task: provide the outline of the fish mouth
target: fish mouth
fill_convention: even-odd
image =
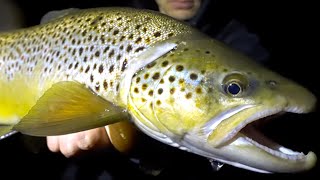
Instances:
[[[192,133],[185,136],[185,146],[195,153],[208,157],[208,158],[217,160],[221,162],[241,168],[262,173],[292,173],[301,172],[309,170],[315,166],[317,158],[315,154],[311,151],[307,153],[295,151],[284,146],[274,141],[269,137],[266,136],[263,127],[268,124],[278,121],[289,112],[298,114],[307,112],[295,109],[294,110],[284,110],[280,108],[266,111],[261,111],[250,116],[241,123],[234,127],[232,131],[229,131],[217,145],[215,144],[214,139],[209,139],[207,134],[200,139],[204,138],[201,144],[199,139],[195,138],[195,134]],[[244,108],[240,111],[246,111],[254,107]],[[284,129],[282,133],[286,133]]]
[[[251,118],[243,123],[239,125],[224,139],[220,146],[222,146],[225,144],[230,144],[237,140],[240,137],[242,137],[241,141],[249,143],[266,152],[272,155],[283,159],[290,160],[301,160],[306,159],[307,155],[303,152],[299,152],[285,147],[265,134],[272,134],[272,132],[264,132],[264,126],[269,124],[272,122],[276,125],[274,122],[280,121],[288,114],[294,114],[298,116],[304,113],[303,111],[296,109],[292,109],[289,111],[285,111],[277,110],[269,111],[270,114],[266,113],[262,113],[261,118]]]
[[[306,154],[305,156],[304,152],[300,152],[284,147],[278,140],[277,142],[273,140],[268,136],[265,135],[273,132],[268,132],[264,133],[263,130],[263,126],[268,124],[270,121],[274,121],[277,119],[281,120],[281,117],[285,116],[286,112],[278,112],[280,113],[273,114],[269,116],[262,118],[247,124],[239,131],[237,135],[234,136],[229,140],[231,144],[233,140],[234,141],[235,141],[240,137],[244,138],[242,140],[253,145],[262,150],[277,157],[288,160],[301,160],[306,159]]]

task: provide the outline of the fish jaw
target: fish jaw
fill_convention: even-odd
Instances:
[[[212,147],[206,140],[202,140],[198,138],[193,134],[187,134],[184,139],[181,143],[181,145],[188,148],[192,152],[211,159],[214,159],[227,164],[244,169],[261,173],[296,173],[305,171],[309,170],[315,166],[317,159],[315,153],[310,151],[305,155],[299,152],[295,152],[276,143],[272,142],[260,134],[259,137],[260,140],[264,140],[268,142],[268,146],[265,146],[253,140],[245,134],[241,133],[237,133],[228,144],[217,148]],[[251,130],[257,135],[258,131]]]

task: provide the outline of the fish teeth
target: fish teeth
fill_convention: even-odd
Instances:
[[[273,155],[284,159],[293,160],[301,160],[305,158],[305,155],[303,153],[291,154],[286,154],[282,152],[268,148],[268,147],[258,143],[250,138],[249,137],[245,137],[246,140],[251,143],[267,152]]]

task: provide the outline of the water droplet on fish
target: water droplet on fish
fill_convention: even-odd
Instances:
[[[209,159],[209,161],[213,170],[216,171],[218,171],[223,167],[224,163],[218,161],[213,159]]]

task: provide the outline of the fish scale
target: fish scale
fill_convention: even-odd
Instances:
[[[182,33],[188,32],[183,24],[172,24],[170,18],[154,18],[152,13],[141,14],[139,13],[132,13],[126,10],[119,12],[115,10],[94,9],[94,10],[83,12],[75,16],[71,13],[61,18],[53,19],[48,23],[44,23],[38,26],[17,31],[9,34],[3,33],[0,37],[0,75],[2,83],[7,83],[14,80],[17,74],[23,76],[24,88],[33,85],[32,81],[39,82],[37,87],[32,90],[38,89],[35,99],[39,98],[53,83],[61,81],[77,81],[86,85],[99,95],[113,102],[119,93],[119,78],[132,58],[137,55],[150,45]],[[22,117],[30,107],[25,107],[25,113],[18,115]]]

